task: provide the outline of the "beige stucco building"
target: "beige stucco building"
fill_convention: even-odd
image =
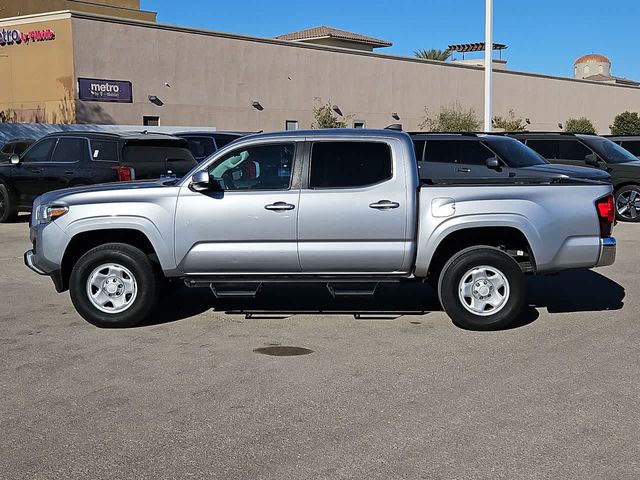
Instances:
[[[0,33],[18,31],[27,41],[0,44],[0,110],[12,111],[18,120],[117,124],[206,126],[224,130],[276,130],[291,126],[309,127],[313,121],[312,108],[320,102],[332,102],[352,123],[381,128],[391,123],[402,123],[405,129],[416,130],[426,111],[436,113],[442,106],[456,102],[483,112],[483,69],[477,66],[403,57],[344,46],[341,40],[308,42],[278,38],[261,38],[157,24],[153,13],[146,21],[131,15],[103,15],[88,11],[66,11],[27,15],[0,20]],[[530,121],[530,130],[557,130],[570,117],[586,116],[605,134],[615,115],[625,110],[640,111],[640,87],[502,70],[494,72],[494,114],[505,115],[511,110]],[[135,12],[135,7],[122,12]]]

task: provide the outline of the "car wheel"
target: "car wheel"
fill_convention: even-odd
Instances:
[[[83,255],[73,267],[69,283],[71,299],[78,313],[87,321],[97,326],[105,328],[132,327],[141,323],[151,314],[157,302],[159,290],[158,278],[150,260],[142,251],[130,245],[119,243],[109,243],[92,249]]]
[[[636,222],[640,221],[640,185],[627,185],[616,191],[615,195],[616,217],[619,221]]]
[[[504,328],[516,319],[521,313],[526,301],[526,283],[524,274],[516,261],[506,253],[491,247],[484,247],[460,252],[446,264],[440,277],[438,292],[441,304],[454,323],[462,328],[474,330],[490,330]]]
[[[15,196],[9,192],[8,188],[4,184],[0,184],[0,223],[5,223],[12,222],[16,220],[18,215]]]

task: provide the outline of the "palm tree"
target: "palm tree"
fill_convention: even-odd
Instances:
[[[414,55],[419,58],[440,61],[444,61],[448,60],[452,53],[449,49],[440,50],[438,49],[432,49],[428,50],[424,49],[419,49],[414,51]]]

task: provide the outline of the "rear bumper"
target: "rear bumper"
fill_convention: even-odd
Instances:
[[[596,267],[599,267],[611,265],[615,262],[617,245],[615,237],[605,237],[600,240],[600,252],[598,260]]]

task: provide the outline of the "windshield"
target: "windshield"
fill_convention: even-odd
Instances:
[[[606,163],[615,164],[633,162],[637,162],[638,158],[622,147],[609,139],[595,136],[584,136],[579,138],[590,147],[600,156],[604,159]]]
[[[546,160],[536,152],[519,141],[511,138],[496,136],[484,136],[483,140],[509,167],[520,168],[547,164]]]

